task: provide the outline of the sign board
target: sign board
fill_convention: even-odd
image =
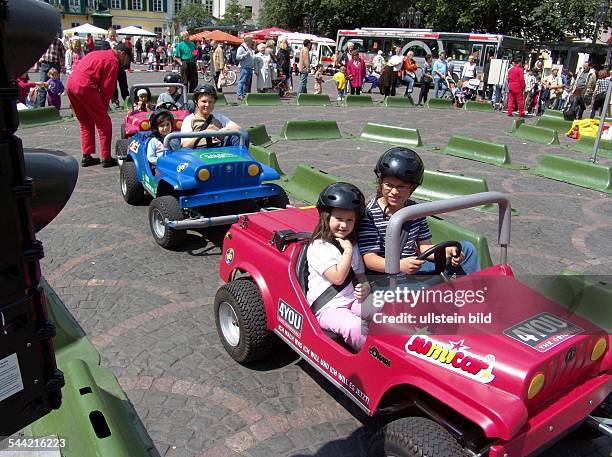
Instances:
[[[510,60],[504,59],[491,59],[490,63],[490,67],[488,77],[487,84],[497,85],[501,85],[505,82],[510,64]]]

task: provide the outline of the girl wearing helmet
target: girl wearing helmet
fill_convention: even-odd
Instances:
[[[363,345],[367,334],[367,327],[361,317],[361,304],[369,292],[369,287],[364,275],[365,268],[356,243],[356,228],[363,215],[365,204],[364,196],[358,188],[351,184],[340,182],[330,185],[321,192],[317,204],[319,220],[310,241],[307,253],[307,260],[309,269],[307,298],[322,329],[331,331],[340,335],[350,345],[358,351]]]
[[[385,238],[388,221],[394,213],[407,206],[417,203],[409,199],[416,188],[422,183],[424,170],[423,162],[415,151],[402,147],[395,147],[386,151],[379,159],[374,170],[378,180],[377,196],[367,204],[364,217],[359,227],[359,245],[364,262],[368,269],[375,272],[385,272]],[[417,255],[432,246],[430,229],[425,218],[418,218],[410,222],[409,236],[401,251],[400,271],[406,274],[415,274],[419,272],[429,272],[435,270],[435,265],[431,262],[416,259]],[[458,257],[455,246],[447,248],[446,254],[450,261],[446,269],[447,275],[468,274],[480,270],[478,255],[472,243],[461,240],[461,253]]]
[[[164,152],[163,142],[164,138],[173,131],[173,124],[174,118],[170,111],[163,109],[157,109],[150,117],[150,123],[152,136],[147,145],[147,158],[150,163],[154,165],[156,164],[158,157]],[[180,139],[174,139],[170,141],[170,150],[176,150],[180,148]]]

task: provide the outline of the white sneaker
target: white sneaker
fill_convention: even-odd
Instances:
[[[337,100],[338,101],[342,101],[342,97],[337,97],[336,101]]]

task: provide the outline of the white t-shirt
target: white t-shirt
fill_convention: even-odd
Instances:
[[[311,305],[332,283],[324,277],[324,272],[331,267],[339,263],[342,256],[341,252],[333,244],[317,239],[309,246],[307,254],[307,259],[309,270],[307,299]],[[345,305],[355,300],[353,283],[350,283],[321,309]],[[365,272],[365,267],[357,243],[353,247],[351,263],[353,270],[356,274],[361,274]]]
[[[149,140],[147,147],[147,158],[151,164],[156,164],[158,157],[162,155],[164,151],[163,142],[156,137],[154,137]],[[176,138],[171,140],[169,145],[171,150],[177,150],[181,148],[181,144],[179,139]]]

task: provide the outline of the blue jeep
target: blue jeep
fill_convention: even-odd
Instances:
[[[146,152],[151,136],[150,132],[140,132],[133,136],[128,146],[128,154],[120,169],[121,192],[127,204],[136,205],[142,203],[147,193],[152,196],[148,214],[151,231],[157,243],[164,248],[176,247],[185,240],[187,229],[200,229],[218,225],[230,225],[238,220],[239,215],[207,217],[205,212],[214,205],[250,200],[256,202],[259,207],[285,208],[289,202],[287,195],[281,187],[268,181],[280,179],[277,171],[254,160],[245,146],[247,133],[236,131],[222,132],[171,133],[164,140],[165,151],[154,167],[147,159]],[[189,138],[224,137],[233,135],[240,136],[240,145],[211,148],[183,148],[173,151],[168,148],[169,141],[175,138]]]

